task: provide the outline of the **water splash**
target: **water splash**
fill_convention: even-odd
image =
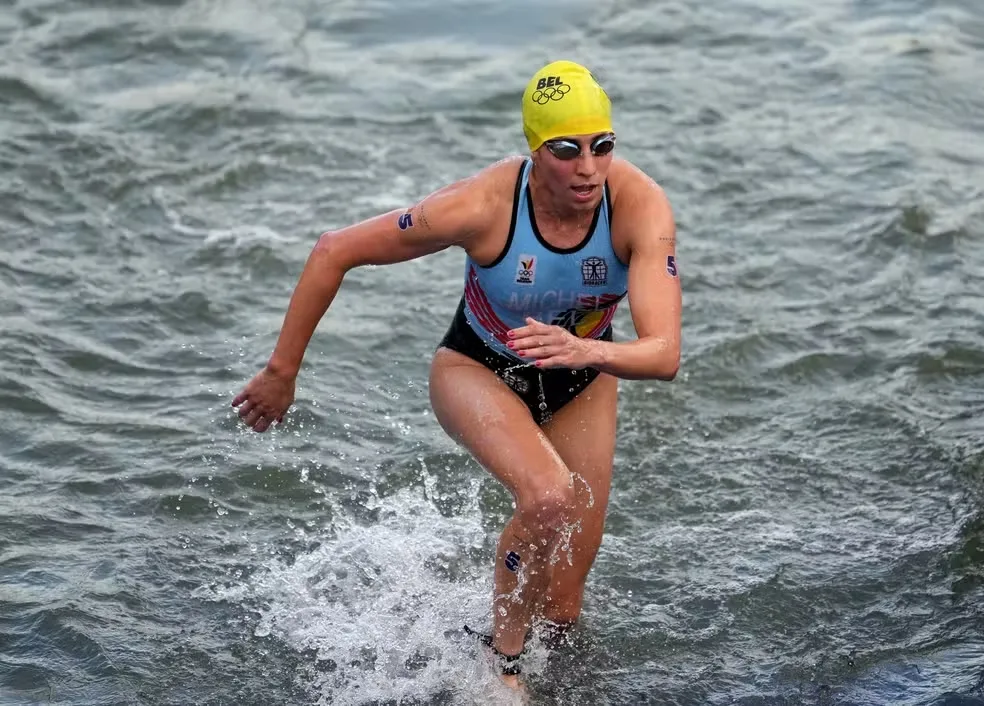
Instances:
[[[300,671],[304,689],[313,693],[318,703],[341,705],[428,699],[458,703],[491,703],[509,703],[513,696],[501,684],[477,642],[462,633],[464,623],[481,624],[487,619],[492,591],[490,568],[471,557],[485,552],[485,535],[477,505],[456,517],[444,517],[427,496],[426,489],[417,486],[378,500],[378,522],[361,524],[338,506],[330,537],[315,537],[321,545],[288,561],[270,560],[244,583],[210,590],[209,598],[236,602],[258,613],[254,636],[276,638],[311,661]]]

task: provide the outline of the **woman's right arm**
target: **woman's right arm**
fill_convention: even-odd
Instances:
[[[274,422],[281,422],[294,397],[294,383],[310,340],[318,324],[338,292],[345,274],[351,269],[366,264],[381,265],[407,261],[457,245],[467,248],[471,241],[483,233],[488,213],[495,208],[496,189],[488,173],[482,172],[475,176],[456,182],[429,195],[410,209],[389,212],[341,229],[323,234],[310,254],[290,300],[276,345],[265,367],[254,376],[231,402],[247,425],[262,433]]]
[[[344,276],[349,270],[362,265],[384,265],[407,261],[440,251],[454,245],[463,245],[481,229],[487,202],[481,177],[473,177],[445,187],[431,194],[408,210],[395,210],[338,230],[324,233],[311,252],[290,300],[278,340],[267,367],[278,375],[297,376],[305,351],[318,324],[338,292]]]

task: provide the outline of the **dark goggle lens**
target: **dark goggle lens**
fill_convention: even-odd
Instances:
[[[594,141],[591,146],[592,154],[596,156],[603,156],[612,152],[615,146],[615,138],[613,134],[609,136],[602,136]]]
[[[545,143],[550,152],[557,158],[565,161],[574,159],[580,155],[580,147],[577,143],[565,140],[553,140]]]
[[[581,153],[581,148],[578,143],[570,140],[558,139],[560,140],[552,140],[545,143],[550,152],[559,159],[564,160],[571,160],[577,158]],[[591,153],[595,156],[603,156],[608,154],[614,149],[615,143],[615,135],[602,135],[595,139],[590,145]]]

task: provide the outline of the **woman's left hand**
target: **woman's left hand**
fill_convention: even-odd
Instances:
[[[510,330],[508,346],[521,357],[534,361],[537,367],[546,368],[559,368],[580,369],[591,366],[594,360],[597,341],[579,338],[560,326],[545,324],[527,316],[525,326]]]

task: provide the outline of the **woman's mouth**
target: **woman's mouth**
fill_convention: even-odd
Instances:
[[[586,201],[591,199],[594,194],[596,187],[593,185],[580,185],[571,187],[578,201]]]

